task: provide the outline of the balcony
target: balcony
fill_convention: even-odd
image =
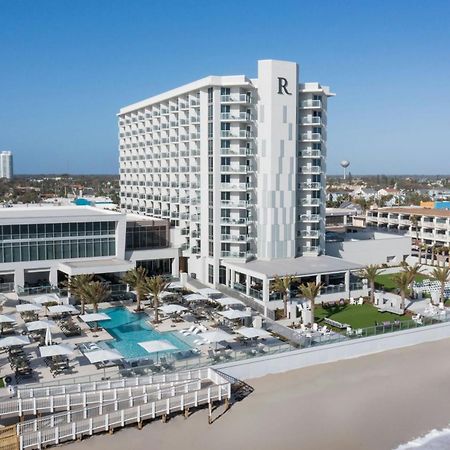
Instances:
[[[307,165],[309,166],[302,166],[301,169],[301,173],[304,174],[320,174],[322,171],[320,166],[313,166]]]
[[[248,131],[244,130],[230,131],[232,130],[221,130],[221,138],[226,139],[249,139],[253,137],[252,133]]]
[[[321,133],[302,133],[301,136],[301,140],[304,142],[321,142],[322,138],[322,137]]]
[[[239,259],[247,258],[247,252],[226,251],[221,251],[220,255],[224,258],[241,258]]]
[[[312,253],[317,254],[319,252],[320,248],[317,246],[303,246],[302,249],[303,254],[308,253]]]
[[[193,116],[189,118],[191,119],[190,120],[192,124],[196,124],[200,123],[200,117],[198,116]]]
[[[200,252],[200,247],[196,246],[194,247],[192,247],[191,252],[193,254],[199,254]]]
[[[321,216],[317,214],[302,214],[300,217],[301,221],[305,223],[308,223],[319,222],[321,218]]]
[[[225,217],[221,217],[220,221],[222,224],[231,225],[243,226],[247,226],[248,222],[248,219],[246,218],[235,218]]]
[[[222,103],[250,103],[251,100],[250,97],[245,94],[233,94],[229,95],[221,95],[220,99]]]
[[[320,125],[322,124],[322,120],[321,117],[313,116],[306,116],[308,117],[303,117],[301,123],[303,125]]]
[[[301,108],[304,109],[311,109],[322,108],[322,104],[321,100],[315,100],[309,99],[311,100],[305,100],[301,102]]]
[[[200,106],[200,100],[198,99],[191,99],[190,102],[190,106],[191,106],[195,107]]]
[[[226,208],[247,208],[248,204],[248,202],[244,200],[222,200],[221,203],[221,207]]]
[[[302,230],[301,232],[301,236],[304,238],[308,238],[315,239],[319,238],[320,233],[319,230]]]
[[[245,112],[240,112],[236,113],[224,112],[226,113],[221,113],[220,118],[223,121],[249,121],[251,120],[251,116]]]
[[[221,170],[222,172],[231,173],[247,173],[251,171],[250,166],[244,165],[233,166],[229,165],[223,165],[221,166]]]
[[[302,182],[304,183],[299,183],[299,185],[300,189],[308,191],[309,190],[321,190],[322,185],[318,182]]]
[[[221,148],[220,150],[222,155],[228,155],[232,156],[245,157],[249,155],[253,155],[253,149],[245,147],[240,147],[238,148]]]
[[[200,133],[191,133],[191,139],[194,140],[199,140],[200,138]]]
[[[307,149],[300,151],[300,152],[299,156],[303,158],[320,158],[322,154],[321,155],[321,150],[315,149]]]
[[[227,234],[222,234],[221,236],[221,240],[224,241],[229,241],[233,242],[246,243],[248,238],[247,235],[241,235],[235,234],[237,235]]]
[[[248,189],[249,188],[249,184],[245,183],[221,183],[221,189],[225,191],[244,191]]]
[[[305,207],[309,207],[320,206],[321,204],[321,200],[317,198],[305,198],[301,200],[301,205]]]

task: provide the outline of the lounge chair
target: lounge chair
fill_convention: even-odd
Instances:
[[[358,301],[358,305],[363,305],[364,301],[364,300],[361,296]]]
[[[196,326],[194,325],[192,326],[188,329],[178,331],[180,332],[180,333],[186,336],[191,334],[196,328]]]
[[[317,323],[313,323],[312,330],[312,331],[317,332],[318,330],[318,325]]]
[[[355,305],[356,303],[354,298],[352,297],[350,297],[350,305]]]

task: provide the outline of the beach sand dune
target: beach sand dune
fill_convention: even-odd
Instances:
[[[96,436],[69,446],[74,450],[92,449],[101,450],[145,449],[164,450],[226,450],[274,449],[297,450],[321,450],[326,449],[341,450],[390,450],[435,428],[444,428],[450,421],[450,339],[440,341],[355,359],[321,365],[249,381],[254,391],[212,424],[208,426],[206,410],[196,412],[187,420],[177,417],[164,424],[160,422],[149,423],[140,431],[135,428],[128,428],[109,435]]]

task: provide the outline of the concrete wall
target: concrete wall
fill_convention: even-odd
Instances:
[[[261,377],[270,374],[281,373],[314,365],[334,362],[345,359],[349,359],[427,342],[439,340],[450,337],[450,323],[444,323],[365,338],[356,339],[334,344],[320,346],[262,357],[242,361],[238,361],[218,366],[217,368],[227,374],[243,380]]]
[[[326,254],[330,256],[338,257],[348,261],[365,265],[370,264],[381,264],[385,263],[398,264],[403,260],[404,256],[408,256],[411,251],[411,238],[406,236],[398,236],[386,238],[378,237],[373,239],[357,240],[347,240],[343,242],[326,242]]]

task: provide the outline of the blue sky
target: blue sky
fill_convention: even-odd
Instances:
[[[410,174],[450,173],[450,56],[449,1],[383,0],[335,1],[220,1],[69,0],[0,0],[0,148],[14,151],[16,173],[114,173],[118,172],[117,112],[120,107],[207,75],[243,74],[255,76],[258,59],[285,59],[299,62],[301,79],[330,85],[337,96],[329,102],[329,120],[328,173],[338,173],[341,159],[351,160],[351,173]]]

